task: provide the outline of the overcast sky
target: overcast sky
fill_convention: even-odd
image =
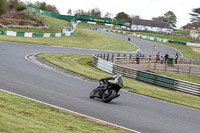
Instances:
[[[190,17],[189,13],[191,13],[192,9],[195,8],[200,8],[200,0],[148,0],[39,0],[41,2],[45,2],[56,6],[61,14],[66,15],[69,8],[73,11],[77,9],[83,9],[84,11],[88,11],[89,9],[98,8],[100,9],[103,15],[103,17],[106,12],[112,13],[114,17],[117,13],[124,11],[122,12],[124,12],[130,15],[139,15],[141,19],[146,19],[151,20],[153,16],[154,17],[162,16],[168,11],[173,11],[177,18],[177,25],[176,23],[177,28],[179,28],[190,22]],[[30,1],[34,3],[38,0],[22,0],[23,1]]]

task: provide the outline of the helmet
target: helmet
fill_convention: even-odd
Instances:
[[[118,73],[119,74],[117,74],[114,76],[112,77],[115,78],[114,83],[123,84],[122,77],[122,75]]]

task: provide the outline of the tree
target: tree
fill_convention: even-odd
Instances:
[[[156,17],[153,17],[152,20],[157,21],[164,22],[164,16],[160,16]]]
[[[0,15],[1,15],[6,12],[7,12],[8,8],[8,5],[6,0],[0,0]]]
[[[67,14],[70,15],[72,15],[72,10],[70,9],[69,8]]]
[[[191,22],[198,21],[200,21],[200,8],[194,8],[196,9],[192,9],[192,12],[194,13],[190,13],[191,17]]]
[[[107,18],[111,18],[111,13],[107,12],[106,12],[104,17]]]
[[[55,13],[59,14],[59,12],[57,8],[53,5],[47,5],[46,7],[46,11]]]
[[[45,2],[41,2],[43,3],[40,3],[39,9],[46,11],[47,7],[46,3]]]
[[[77,15],[88,15],[88,12],[87,12],[82,9],[78,9],[74,11],[74,14]]]
[[[165,13],[164,16],[164,22],[165,22],[169,23],[172,28],[175,28],[176,26],[177,18],[175,14],[171,11],[169,11]]]
[[[131,19],[129,15],[123,12],[119,12],[115,18],[121,20],[125,22],[130,22],[130,18]]]
[[[100,9],[96,8],[92,9],[90,13],[91,13],[91,16],[100,17],[101,17],[101,13]]]
[[[130,20],[129,18],[127,22],[130,23],[130,31],[133,24],[133,19],[140,19],[140,16],[138,15],[131,15]]]
[[[19,4],[19,0],[8,0],[8,4],[10,9],[17,8],[17,7]]]
[[[114,29],[117,24],[118,24],[117,19],[113,19],[112,22],[112,24],[114,25]]]

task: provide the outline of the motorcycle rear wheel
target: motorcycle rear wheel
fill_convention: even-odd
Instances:
[[[112,101],[112,100],[116,95],[116,91],[114,90],[107,90],[107,92],[103,94],[103,98],[102,96],[103,100],[103,102],[106,103],[108,103]]]

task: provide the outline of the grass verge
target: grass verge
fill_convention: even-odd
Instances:
[[[157,74],[162,75],[169,77],[172,77],[173,78],[182,80],[191,82],[195,83],[200,84],[200,76],[194,75],[184,74],[180,74],[167,72],[157,71],[153,71]]]
[[[46,54],[41,54],[37,56],[41,57],[47,61],[62,68],[76,73],[89,78],[92,79],[98,80],[104,77],[106,77],[111,76],[111,75],[91,65],[92,56],[90,55],[70,54],[53,54],[50,53]],[[144,83],[133,80],[127,78],[123,78],[125,87],[131,88],[131,92],[140,94],[144,95],[158,99],[181,105],[182,105],[198,109],[200,109],[200,97],[193,96],[176,92],[171,90]]]
[[[85,117],[81,117],[58,109],[23,98],[4,92],[0,91],[0,132],[3,133],[29,132],[40,133],[48,132],[49,133],[61,132],[64,133],[74,132],[79,133],[114,133],[121,133],[128,132],[122,129],[116,128],[103,124],[102,124],[92,121]]]
[[[15,29],[11,28],[5,29],[0,28],[1,31],[1,29],[4,30],[9,30],[19,32],[28,32],[43,33],[58,33],[62,32],[62,28],[65,27],[70,27],[69,24],[69,22],[64,20],[54,18],[42,15],[43,17],[43,21],[49,25],[51,27],[48,29]]]
[[[0,40],[3,41],[16,42],[32,44],[36,44],[52,46],[58,46],[73,47],[78,48],[95,49],[104,50],[121,51],[125,51],[129,52],[136,51],[137,49],[137,47],[131,43],[121,39],[114,37],[106,35],[102,33],[97,32],[83,28],[78,28],[74,36],[66,37],[62,37],[42,38],[43,37],[34,38],[16,37],[4,36],[0,35]],[[87,24],[83,24],[83,27],[87,26],[85,25]],[[81,23],[80,26],[82,25]]]

